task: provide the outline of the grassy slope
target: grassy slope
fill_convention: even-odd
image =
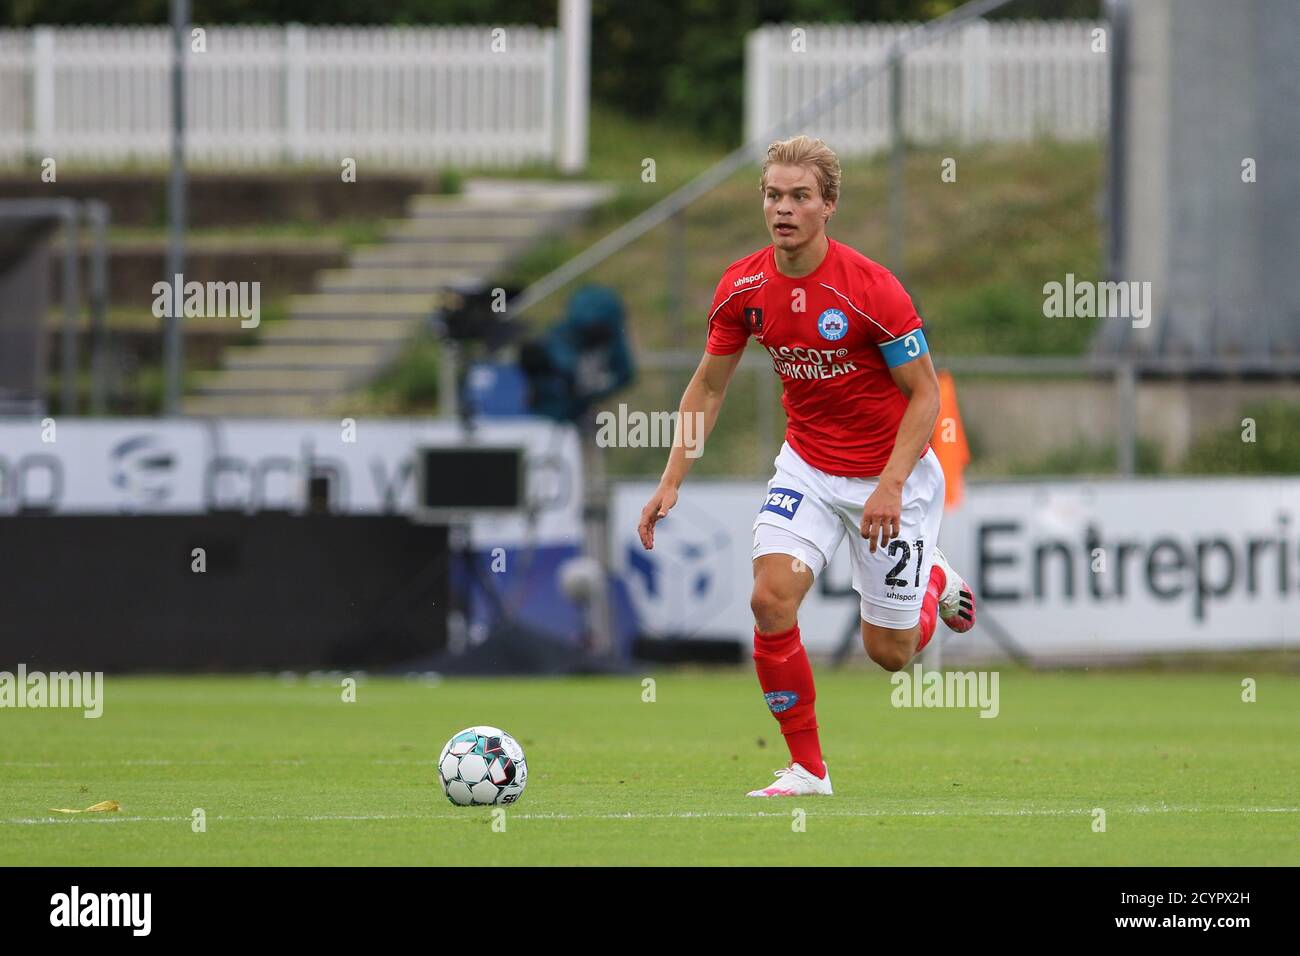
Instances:
[[[905,188],[908,206],[906,262],[889,262],[886,225],[890,187],[885,159],[845,162],[841,205],[829,233],[903,273],[918,306],[947,348],[955,353],[1075,353],[1084,347],[1092,330],[1091,323],[1052,321],[1042,318],[1042,285],[1072,272],[1079,278],[1097,278],[1100,267],[1100,228],[1095,209],[1102,184],[1102,154],[1099,144],[1040,144],[915,150],[909,155]],[[670,268],[681,234],[670,225],[660,226],[578,280],[611,284],[626,298],[636,342],[646,348],[703,347],[703,321],[719,275],[730,262],[766,244],[755,166],[745,168],[687,210],[684,249],[686,268],[685,316],[680,330],[666,313]],[[609,232],[614,225],[666,195],[701,169],[698,154],[678,160],[673,141],[659,139],[654,129],[619,130],[617,158],[606,157],[593,127],[593,172],[618,187],[619,201],[565,241],[552,243],[525,259],[514,278],[522,283],[536,278]],[[657,157],[658,183],[641,183],[639,155]],[[566,295],[562,291],[535,312],[536,319],[558,318]],[[948,155],[958,159],[957,182],[940,181],[941,160]]]
[[[1294,779],[1300,767],[1300,677],[1263,674],[1257,704],[1240,702],[1239,671],[1195,674],[1002,673],[1000,717],[981,720],[974,711],[893,709],[883,672],[820,672],[818,705],[836,797],[758,804],[742,796],[784,762],[783,749],[749,672],[659,674],[656,703],[641,703],[641,674],[620,679],[417,682],[363,678],[356,703],[341,703],[338,682],[261,678],[109,679],[104,717],[90,721],[71,711],[0,711],[0,864],[292,864],[725,863],[994,865],[1007,864],[1300,864]],[[505,833],[492,832],[489,810],[451,807],[436,787],[433,762],[443,741],[463,726],[496,723],[520,737],[528,752],[531,779],[522,801],[507,810]],[[106,798],[122,801],[122,813],[75,817],[47,814],[47,807],[84,807]],[[207,833],[191,832],[191,811],[200,806],[208,815]],[[807,810],[806,833],[792,833],[791,810]],[[1091,810],[1107,810],[1107,832],[1093,833]]]

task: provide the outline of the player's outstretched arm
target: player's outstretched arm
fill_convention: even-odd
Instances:
[[[682,396],[674,441],[661,482],[642,512],[638,529],[641,542],[646,550],[653,549],[654,527],[676,503],[679,489],[694,460],[702,454],[705,441],[714,427],[729,384],[743,354],[743,348],[731,354],[717,355],[706,352]]]

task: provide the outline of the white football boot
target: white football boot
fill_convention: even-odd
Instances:
[[[765,788],[749,792],[746,796],[753,797],[803,796],[808,795],[833,795],[828,769],[824,778],[817,777],[797,763],[793,763],[788,767],[775,771],[777,781]]]
[[[975,600],[972,590],[962,577],[953,570],[940,550],[934,548],[934,560],[944,571],[947,584],[939,599],[939,616],[949,628],[955,632],[962,633],[969,631],[975,623]]]

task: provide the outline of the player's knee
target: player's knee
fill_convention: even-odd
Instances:
[[[909,651],[894,647],[869,649],[869,654],[873,661],[887,671],[894,672],[899,671],[906,667],[912,656]]]
[[[895,672],[905,668],[914,655],[914,644],[891,638],[864,635],[864,645],[870,659],[887,671]]]
[[[751,597],[751,607],[758,629],[763,632],[785,629],[793,625],[798,609],[798,598],[794,595],[784,593],[762,582],[756,582]]]

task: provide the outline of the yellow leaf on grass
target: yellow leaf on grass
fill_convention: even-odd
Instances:
[[[106,800],[89,807],[82,810],[61,808],[49,808],[49,812],[68,813],[113,812],[121,810],[121,806],[119,802],[115,800]]]

